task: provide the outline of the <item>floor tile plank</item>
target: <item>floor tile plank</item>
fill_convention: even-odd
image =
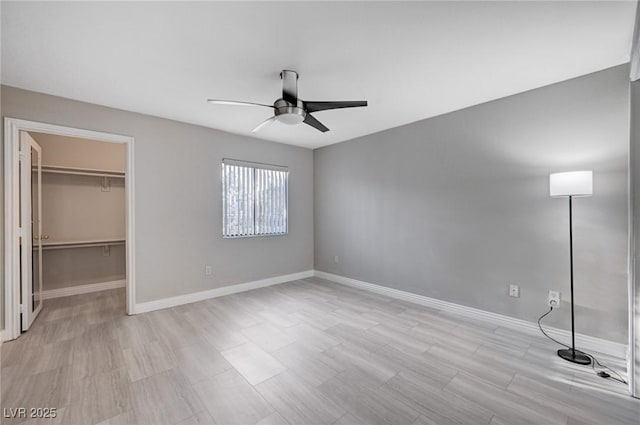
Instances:
[[[246,343],[237,347],[221,352],[222,356],[241,374],[245,377],[250,384],[256,385],[282,372],[286,369],[278,360],[263,350],[253,343]]]
[[[194,386],[195,391],[213,419],[219,424],[254,424],[272,414],[274,410],[250,384],[235,370],[230,370],[210,378]]]
[[[345,412],[344,410],[316,389],[308,384],[291,372],[284,372],[259,384],[255,387],[269,403],[289,422],[293,424],[305,424],[330,425],[337,421]]]

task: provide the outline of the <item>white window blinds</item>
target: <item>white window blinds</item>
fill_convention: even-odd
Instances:
[[[268,165],[224,159],[222,164],[223,200],[223,237],[236,237],[270,235],[281,235],[287,233],[288,187],[288,171],[286,167]]]

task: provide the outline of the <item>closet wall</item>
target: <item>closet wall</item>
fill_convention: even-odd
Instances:
[[[42,178],[43,234],[43,287],[45,291],[95,283],[125,280],[125,218],[126,214],[124,177],[126,154],[124,145],[35,133],[30,133],[42,148],[43,168]]]

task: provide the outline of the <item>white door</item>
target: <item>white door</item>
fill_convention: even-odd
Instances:
[[[20,139],[20,225],[22,229],[21,238],[21,314],[22,331],[27,331],[42,308],[42,231],[41,148],[29,134],[21,131]]]

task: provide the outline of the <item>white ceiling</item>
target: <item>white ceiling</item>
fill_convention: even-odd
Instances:
[[[76,2],[62,3],[2,2],[2,84],[253,136],[251,129],[271,114],[268,109],[211,105],[205,102],[209,97],[271,103],[281,95],[280,69],[292,69],[300,72],[299,97],[308,100],[368,100],[370,107],[320,112],[314,115],[332,130],[323,134],[306,125],[292,126],[277,123],[258,134],[260,138],[314,148],[354,138],[629,62],[636,2],[628,1],[507,2],[290,2],[106,3]]]

